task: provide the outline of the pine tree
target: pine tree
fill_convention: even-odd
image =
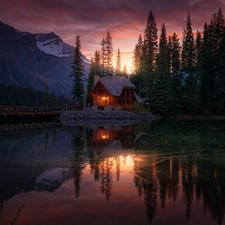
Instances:
[[[122,71],[122,76],[127,77],[128,79],[128,74],[126,64],[125,64]]]
[[[44,103],[46,107],[49,105],[49,96],[47,83],[45,83],[45,87],[44,98]]]
[[[203,33],[202,44],[200,56],[201,64],[201,72],[200,70],[201,84],[201,110],[203,114],[211,114],[212,110],[212,100],[214,83],[213,72],[213,62],[211,58],[212,56],[212,49],[210,45],[209,31],[207,22],[206,24],[205,22]]]
[[[195,61],[196,59],[195,66],[195,71],[198,77],[200,76],[201,60],[200,54],[201,56],[202,40],[201,33],[198,31],[197,31],[195,43]]]
[[[117,76],[121,76],[121,58],[120,49],[118,49],[117,53],[116,64],[116,68],[115,75]]]
[[[180,53],[181,49],[180,45],[180,41],[177,34],[175,33],[174,32],[171,38],[171,43],[170,56],[169,60],[170,64],[169,63],[170,72],[173,74],[178,73],[176,72],[180,71],[180,63],[181,65],[180,58]]]
[[[96,51],[94,57],[94,71],[95,75],[99,75],[101,78],[101,65],[100,52],[98,51]]]
[[[113,58],[113,51],[112,38],[109,31],[108,30],[105,40],[105,46],[104,44],[105,50],[105,76],[113,76],[114,74],[113,69],[114,71],[112,62]]]
[[[140,33],[140,36],[139,36],[137,44],[136,43],[135,48],[133,54],[133,73],[136,74],[140,74],[141,72],[141,63],[142,47],[142,37]]]
[[[100,54],[101,60],[101,75],[102,77],[106,76],[106,65],[107,67],[106,63],[107,65],[106,60],[106,45],[105,38],[103,38],[100,45],[101,45],[101,56]]]
[[[219,67],[218,76],[217,87],[216,85],[217,90],[216,97],[218,98],[217,109],[217,113],[224,114],[225,110],[225,63],[224,65],[225,59],[225,28],[224,26],[224,30],[222,38],[220,45],[219,54]]]
[[[72,77],[72,92],[71,92],[73,100],[75,101],[76,106],[77,106],[81,107],[82,101],[84,97],[84,75],[85,77],[84,71],[83,60],[81,50],[81,43],[79,35],[78,35],[75,40],[75,49],[74,54],[73,61],[71,64],[71,68],[72,70],[69,76]]]
[[[52,105],[54,108],[57,104],[57,99],[56,95],[55,86],[54,86],[52,94]]]
[[[223,14],[221,8],[219,8],[218,12],[214,14],[212,18],[209,26],[210,38],[212,49],[213,72],[214,75],[215,87],[213,95],[213,99],[214,107],[213,105],[214,110],[217,114],[222,112],[224,109],[225,89],[224,82],[223,65],[221,65],[221,57],[223,57],[223,51],[221,51],[222,47],[222,43],[224,36],[224,27],[225,23]]]
[[[144,39],[144,43],[143,43],[141,63],[143,74],[143,81],[145,92],[146,97],[149,101],[151,105],[154,101],[154,78],[155,64],[158,48],[158,44],[157,39],[158,39],[156,22],[153,14],[151,10],[150,12],[147,21],[147,26],[145,30]]]
[[[183,110],[183,89],[184,81],[182,72],[180,70],[180,63],[181,65],[180,58],[180,50],[181,52],[180,42],[178,37],[176,33],[172,33],[174,34],[171,36],[169,36],[169,42],[168,46],[169,54],[169,66],[171,75],[172,83],[172,90],[173,108],[172,106],[173,113],[177,114],[181,114]]]
[[[225,88],[224,79],[224,63],[220,61],[223,57],[223,49],[224,27],[225,24],[223,14],[221,8],[219,8],[218,12],[213,14],[212,18],[209,24],[205,23],[203,32],[202,45],[200,55],[200,59],[201,65],[200,69],[201,79],[201,104],[202,112],[208,114],[217,113],[221,113],[224,109]]]
[[[188,14],[186,24],[186,28],[184,29],[183,38],[182,60],[182,70],[184,74],[185,78],[185,88],[184,92],[185,102],[185,109],[190,113],[196,113],[198,110],[200,98],[199,89],[199,81],[194,70],[195,68],[195,55],[194,40],[194,36],[192,30],[192,25],[191,20],[189,12]]]
[[[169,74],[168,57],[168,49],[167,45],[166,28],[164,23],[163,23],[161,31],[159,46],[159,53],[157,57],[156,64],[156,68],[155,75],[156,73],[155,80],[155,97],[154,108],[157,113],[161,115],[168,115],[170,112],[172,104],[171,89],[172,91],[170,72]]]
[[[92,99],[93,98],[88,97],[89,92],[90,93],[92,86],[93,88],[94,82],[94,76],[97,75],[101,77],[101,68],[100,57],[100,53],[99,51],[95,51],[95,53],[94,58],[91,58],[91,62],[90,69],[88,76],[87,87],[87,99],[86,97],[87,103],[91,103]]]
[[[139,35],[138,42],[135,46],[135,48],[133,54],[133,73],[131,77],[132,84],[133,82],[135,86],[136,86],[138,95],[141,96],[141,90],[143,85],[142,84],[142,70],[141,66],[142,50],[142,37],[143,36]]]

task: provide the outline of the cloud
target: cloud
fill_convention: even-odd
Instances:
[[[220,6],[225,12],[225,4],[223,0],[189,0],[185,1],[175,0],[159,0],[155,1],[143,0],[141,2],[138,0],[51,0],[8,0],[6,1],[0,1],[0,20],[11,25],[15,28],[33,33],[48,32],[54,32],[60,36],[67,43],[74,45],[74,39],[79,34],[81,38],[83,53],[89,56],[94,55],[95,50],[100,49],[100,42],[109,29],[112,37],[115,50],[119,48],[128,51],[132,54],[134,47],[137,42],[139,35],[144,33],[149,12],[152,11],[156,20],[159,32],[164,21],[169,35],[175,32],[181,36],[186,23],[187,13],[189,12],[191,16],[193,32],[198,30],[202,30],[205,22],[210,20],[213,13],[217,12]]]

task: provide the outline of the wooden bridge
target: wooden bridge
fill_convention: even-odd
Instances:
[[[61,114],[62,108],[56,107],[36,107],[18,106],[0,106],[0,116],[13,116],[17,115],[20,116],[29,115],[27,116],[43,115],[43,116],[47,115],[56,116]]]
[[[38,107],[18,106],[0,106],[0,124],[9,123],[28,122],[37,121],[52,120],[54,116],[55,117],[60,115],[62,110],[62,108],[56,107]]]

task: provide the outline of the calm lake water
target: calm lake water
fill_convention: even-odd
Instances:
[[[0,225],[9,225],[13,222],[17,225],[55,225],[108,224],[141,225],[150,224],[154,225],[163,224],[169,225],[176,224],[202,225],[225,224],[225,120],[161,120],[148,122],[138,125],[132,125],[124,127],[115,126],[90,127],[62,126],[57,123],[48,128],[42,127],[15,128],[1,128],[0,141]]]

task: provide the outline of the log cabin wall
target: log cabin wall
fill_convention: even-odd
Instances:
[[[127,78],[121,77],[105,77],[103,78],[99,78],[96,83],[95,83],[91,92],[91,94],[93,98],[93,106],[99,107],[102,108],[106,106],[112,106],[112,110],[133,110],[134,108],[135,96],[135,92],[134,94],[135,87]]]

